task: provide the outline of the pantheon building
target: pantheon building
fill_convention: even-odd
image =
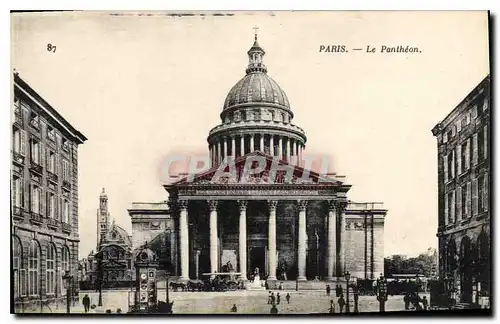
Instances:
[[[297,281],[302,289],[312,281],[332,281],[343,280],[345,271],[349,271],[352,277],[374,279],[384,272],[384,221],[387,211],[381,203],[354,203],[347,198],[351,186],[330,174],[321,174],[305,169],[302,157],[307,140],[305,131],[293,123],[294,114],[286,94],[269,75],[263,60],[265,52],[256,39],[247,53],[249,60],[245,75],[229,92],[220,113],[221,123],[210,131],[207,138],[211,165],[206,171],[190,175],[164,186],[169,195],[169,217],[173,220],[172,251],[172,267],[179,280],[201,279],[203,275],[227,270],[228,262],[244,281],[257,273],[272,287],[279,281]],[[244,171],[250,160],[252,166],[257,159],[261,168],[247,177]],[[231,168],[236,171],[218,174]]]

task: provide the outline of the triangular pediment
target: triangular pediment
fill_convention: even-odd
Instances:
[[[224,184],[303,184],[326,183],[334,185],[341,185],[343,182],[335,178],[327,177],[315,172],[293,164],[259,151],[256,151],[239,157],[234,160],[230,159],[205,171],[186,176],[173,184],[171,186],[187,184],[197,185]]]

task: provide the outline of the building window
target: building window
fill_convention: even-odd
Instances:
[[[450,141],[453,137],[453,132],[451,128],[447,133],[447,140]]]
[[[56,212],[56,197],[54,193],[48,192],[47,195],[47,217],[54,218],[56,218],[57,213]]]
[[[453,194],[451,191],[447,196],[448,204],[447,202],[448,214],[448,224],[450,224],[454,223],[454,218],[453,220],[454,214],[453,212],[454,208],[453,198]]]
[[[30,196],[31,206],[31,212],[38,214],[40,214],[41,206],[41,188],[36,185],[32,184]]]
[[[448,180],[453,179],[454,177],[454,155],[452,150],[449,154],[448,152],[447,162],[448,164],[447,168],[448,176]]]
[[[39,275],[40,259],[40,248],[38,242],[34,240],[32,240],[29,247],[28,266],[28,294],[31,296],[37,296],[39,293],[40,280]]]
[[[468,195],[467,191],[467,187],[465,184],[463,187],[462,185],[461,196],[461,211],[462,219],[463,219],[467,218],[467,214],[468,210],[467,205],[467,195]]]
[[[464,172],[468,169],[468,162],[467,164],[468,156],[468,144],[467,146],[468,140],[461,145],[461,171]]]
[[[48,126],[47,129],[47,138],[52,141],[55,142],[56,138],[55,131],[52,127]]]
[[[35,128],[38,129],[40,128],[40,124],[39,117],[36,113],[32,112],[30,116],[30,125]]]
[[[56,156],[55,152],[51,151],[49,151],[48,162],[48,171],[54,174],[56,173]]]
[[[69,250],[67,246],[63,246],[61,252],[61,269],[62,273],[60,277],[62,281],[62,274],[69,273],[70,271],[70,262],[69,264],[70,257]],[[66,293],[65,289],[62,289],[64,285],[61,280],[60,288],[61,287],[61,295],[66,295]]]
[[[63,181],[69,181],[70,168],[69,167],[69,161],[65,159],[62,162],[62,173]]]
[[[62,142],[62,146],[63,150],[68,151],[69,149],[69,141],[67,139],[63,139]]]
[[[47,247],[46,262],[46,293],[50,295],[51,294],[55,294],[56,287],[55,276],[55,266],[56,250],[53,244],[49,244]]]
[[[69,202],[67,200],[63,200],[63,213],[62,222],[69,224]]]
[[[23,178],[15,176],[14,175],[12,193],[13,206],[16,207],[24,207],[24,183]]]
[[[40,165],[40,145],[39,141],[35,140],[36,139],[31,139],[30,144],[31,162]]]
[[[18,298],[18,297],[26,295],[25,286],[25,278],[24,280],[25,272],[22,268],[22,246],[20,241],[18,237],[14,235],[12,244],[14,249],[12,250],[13,254],[12,266],[14,274],[14,298]]]
[[[478,148],[478,157],[479,161],[485,158],[484,153],[484,147],[485,141],[484,139],[485,135],[484,131],[484,127],[480,127],[479,130],[477,134],[478,138],[477,140]]]
[[[477,186],[478,184],[478,209],[479,213],[481,213],[485,210],[484,205],[484,176],[480,176],[478,179]]]
[[[461,130],[461,125],[462,127],[461,122],[462,121],[458,121],[457,123],[456,121],[457,132],[460,132]]]

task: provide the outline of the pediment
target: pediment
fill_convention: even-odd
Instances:
[[[171,185],[203,185],[226,184],[304,184],[326,183],[334,185],[342,185],[340,180],[320,175],[316,172],[291,164],[284,160],[282,160],[259,151],[256,151],[238,158],[232,161],[230,160],[223,163],[208,170],[193,175],[189,175]]]

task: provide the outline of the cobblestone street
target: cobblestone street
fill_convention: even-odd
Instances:
[[[268,314],[270,310],[267,300],[268,291],[230,291],[226,292],[169,292],[170,301],[174,301],[173,310],[175,314],[231,314],[230,310],[233,304],[237,306],[239,314]],[[324,291],[286,291],[280,291],[281,301],[277,307],[280,314],[328,313],[331,298],[335,299],[335,312],[339,311],[336,298],[327,296]],[[103,291],[103,306],[90,311],[93,313],[105,313],[106,309],[110,309],[114,314],[119,307],[125,314],[128,310],[129,291],[122,290],[120,291]],[[379,307],[375,296],[359,296],[359,312],[377,312]],[[386,302],[386,311],[400,311],[404,310],[403,296],[393,296]],[[81,292],[80,299],[87,293],[91,299],[91,304],[98,304],[98,293],[92,292]],[[81,304],[72,308],[73,312],[84,313]],[[158,291],[158,300],[165,300],[165,291]],[[286,303],[285,295],[289,292],[291,296],[290,304]],[[351,313],[355,307],[351,298]],[[130,292],[130,299],[132,302],[133,296]],[[425,295],[429,298],[429,294],[420,294]]]

